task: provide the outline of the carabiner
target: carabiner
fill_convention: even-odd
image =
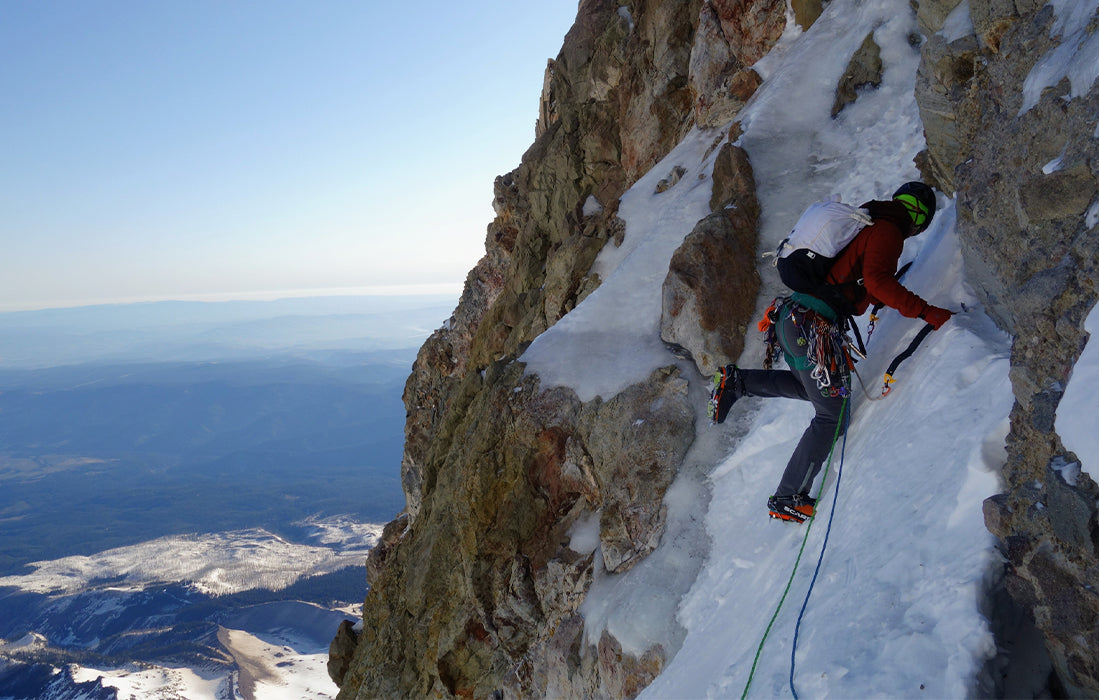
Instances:
[[[891,385],[896,381],[891,374],[888,373],[884,375],[884,384],[882,390],[882,395],[884,397],[890,393],[892,389]]]

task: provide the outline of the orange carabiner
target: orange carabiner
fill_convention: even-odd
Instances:
[[[896,381],[891,374],[888,373],[884,375],[884,384],[882,390],[882,396],[888,395],[892,389],[891,385]]]

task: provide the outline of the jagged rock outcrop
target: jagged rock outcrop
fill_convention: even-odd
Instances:
[[[575,613],[591,578],[595,543],[577,544],[572,533],[579,523],[594,522],[604,570],[625,571],[657,546],[664,519],[663,496],[694,436],[694,413],[687,399],[687,384],[672,367],[610,399],[582,404],[570,389],[540,390],[538,377],[524,374],[523,365],[508,357],[466,377],[426,457],[421,510],[374,579],[364,612],[364,629],[355,662],[344,678],[343,688],[367,698],[441,695],[483,697],[502,687],[509,676],[522,697],[542,693],[515,669],[534,647],[553,636],[564,618]]]
[[[597,567],[625,572],[655,548],[664,525],[663,496],[696,433],[685,378],[672,365],[616,396],[584,403],[568,388],[546,388],[516,360],[529,342],[578,305],[601,281],[589,272],[599,251],[631,235],[617,215],[619,196],[682,139],[692,125],[725,125],[752,94],[761,79],[749,66],[770,49],[785,27],[785,3],[702,0],[631,3],[583,0],[561,51],[547,66],[533,144],[516,170],[497,179],[485,256],[471,272],[455,314],[423,345],[406,386],[407,425],[401,476],[408,506],[371,555],[363,627],[339,697],[633,697],[662,670],[669,652],[658,644],[632,655],[610,634],[588,640],[579,610]],[[1016,396],[1003,494],[987,503],[987,523],[1003,544],[1008,566],[1005,585],[1043,631],[1063,687],[1072,694],[1096,694],[1096,485],[1086,476],[1069,485],[1053,467],[1071,460],[1052,425],[1062,385],[1083,344],[1082,319],[1096,299],[1096,84],[1079,96],[1065,80],[1024,110],[1023,83],[1034,63],[1063,38],[1050,33],[1053,11],[1038,0],[1010,3],[971,0],[973,30],[961,32],[954,0],[924,0],[917,9],[925,39],[916,93],[929,144],[919,163],[927,178],[956,200],[967,271],[991,314],[1015,337],[1012,380]],[[714,160],[712,214],[699,223],[671,262],[665,300],[667,341],[687,348],[703,373],[737,355],[751,314],[755,300],[755,188],[745,154],[727,143]],[[848,88],[875,84],[876,48],[871,41],[853,60]],[[821,12],[821,0],[792,2],[796,21],[807,29]],[[719,260],[723,285],[709,283]],[[936,34],[948,22],[953,33]]]
[[[836,117],[843,108],[857,99],[857,90],[868,87],[872,88],[877,87],[881,84],[883,67],[880,48],[870,33],[850,60],[849,64],[839,83],[835,100],[831,112],[831,116]]]
[[[329,659],[327,663],[327,669],[329,676],[337,685],[341,685],[351,665],[358,642],[358,634],[354,629],[354,625],[351,621],[345,620],[338,627],[336,635],[330,644],[329,651]]]
[[[661,337],[677,354],[692,359],[702,376],[711,376],[717,368],[736,360],[743,350],[748,320],[754,311],[759,282],[753,259],[745,251],[754,251],[756,228],[738,228],[725,213],[719,212],[701,220],[674,255],[662,289]],[[742,319],[742,323],[730,323],[731,318]]]
[[[689,66],[689,86],[694,104],[696,123],[702,126],[718,126],[729,122],[744,105],[760,85],[761,78],[751,67],[777,41],[785,26],[785,17],[776,11],[773,3],[749,3],[726,0],[712,0],[701,5]]]
[[[753,314],[760,285],[755,258],[759,212],[751,166],[744,150],[727,142],[717,154],[714,167],[711,208],[715,213],[701,220],[673,256],[662,290],[661,339],[692,360],[702,375],[709,376],[718,368],[736,360],[743,350],[748,321]]]
[[[1097,42],[1096,13],[1083,37],[1060,33],[1053,6],[1039,2],[1007,3],[971,0],[968,7],[974,30],[957,36],[933,35],[923,53],[917,91],[929,149],[922,163],[927,177],[958,198],[958,225],[968,275],[993,318],[1014,337],[1011,377],[1016,399],[1007,443],[1008,459],[1003,471],[1005,492],[985,503],[987,525],[1000,540],[1007,562],[1004,586],[1042,632],[1063,691],[1074,697],[1095,697],[1097,690],[1097,485],[1084,473],[1070,484],[1062,476],[1061,466],[1076,461],[1055,431],[1055,415],[1067,378],[1085,343],[1084,318],[1097,301],[1097,84],[1075,87],[1066,76],[1036,95],[1025,90],[1025,81],[1048,52],[1073,42]],[[938,30],[958,3],[922,3],[921,20]]]
[[[686,72],[698,3],[654,3],[637,19],[609,0],[585,0],[557,58],[548,64],[536,139],[516,170],[496,180],[494,206],[497,216],[488,228],[485,256],[468,275],[464,293],[448,326],[436,332],[421,350],[404,395],[409,412],[402,476],[410,516],[417,517],[421,495],[423,454],[433,439],[448,398],[469,369],[482,367],[533,339],[576,305],[599,283],[586,275],[596,255],[607,241],[622,237],[622,223],[615,217],[619,195],[680,140],[691,124]],[[589,197],[598,205],[597,213],[584,214]]]

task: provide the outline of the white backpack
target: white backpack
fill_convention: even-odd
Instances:
[[[836,258],[860,231],[874,222],[867,210],[842,203],[838,195],[834,195],[810,206],[802,215],[791,233],[776,249],[774,262],[783,283],[793,291],[810,294],[826,302],[840,315],[851,314],[850,304],[839,290],[826,283],[827,276]]]
[[[815,254],[834,259],[852,239],[865,227],[873,223],[868,211],[842,202],[839,195],[833,195],[812,205],[801,215],[790,235],[781,242],[775,253],[777,258],[785,258],[796,250],[803,249],[810,251],[806,256],[813,258]]]

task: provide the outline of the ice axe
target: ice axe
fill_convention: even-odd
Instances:
[[[908,358],[915,352],[917,348],[934,329],[932,325],[926,323],[903,352],[895,357],[887,369],[884,376],[884,384],[882,390],[882,396],[888,395],[892,389],[892,385],[895,381],[893,374],[901,363]],[[963,302],[960,309],[964,312],[969,311]]]

